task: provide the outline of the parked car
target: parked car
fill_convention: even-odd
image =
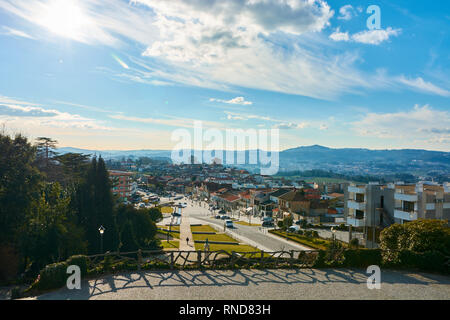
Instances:
[[[262,223],[262,227],[273,227],[274,225],[275,224],[271,221],[265,221]]]
[[[215,218],[216,219],[221,219],[221,216],[220,215],[216,215]]]
[[[294,225],[288,228],[289,233],[290,232],[296,232],[300,230],[300,227],[298,225]]]
[[[176,212],[175,212],[171,214],[173,215],[171,216],[177,217],[181,217],[181,214]]]

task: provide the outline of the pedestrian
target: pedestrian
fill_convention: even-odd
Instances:
[[[186,238],[187,245],[189,245],[189,237]]]

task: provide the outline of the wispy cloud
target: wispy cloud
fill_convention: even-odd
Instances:
[[[220,99],[212,98],[208,101],[213,102],[218,102],[227,104],[242,105],[251,105],[254,103],[250,101],[246,101],[244,97],[237,97],[229,100],[224,100]]]
[[[339,14],[338,19],[343,20],[351,20],[356,14],[357,16],[357,11],[354,9],[352,5],[348,4],[341,7],[339,10],[340,16]]]
[[[332,34],[330,34],[329,38],[335,41],[343,41],[347,42],[350,41],[358,43],[368,44],[373,45],[379,45],[384,42],[390,39],[390,37],[397,36],[401,33],[401,29],[394,29],[390,27],[383,29],[365,30],[352,35],[347,32],[341,32],[338,27]]]
[[[353,123],[352,126],[358,135],[366,137],[372,137],[394,141],[398,144],[415,146],[415,148],[422,147],[450,151],[450,112],[438,110],[434,109],[427,105],[422,106],[416,105],[411,110],[392,113],[368,113],[359,121]]]
[[[13,36],[25,38],[34,40],[35,38],[27,33],[23,31],[15,29],[5,26],[3,26],[2,29],[4,31],[0,31],[0,34],[11,36]]]
[[[399,82],[419,91],[431,94],[434,94],[446,97],[450,97],[450,91],[439,87],[430,82],[425,81],[420,77],[414,79],[414,78],[409,79],[403,76],[397,78]]]

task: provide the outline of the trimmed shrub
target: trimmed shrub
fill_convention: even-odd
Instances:
[[[68,275],[67,272],[67,268],[68,266],[66,262],[62,262],[60,263],[56,263],[48,265],[40,271],[39,279],[36,284],[35,287],[40,290],[44,290],[55,289],[63,287],[66,283]]]
[[[348,249],[344,251],[344,265],[347,267],[358,267],[365,268],[371,265],[376,265],[381,266],[382,262],[382,257],[380,249]]]
[[[435,272],[450,273],[450,267],[448,264],[449,258],[442,253],[438,251],[428,251],[423,253],[419,253],[408,250],[402,250],[399,254],[399,260],[396,266],[399,266],[409,268],[416,268],[424,271]]]
[[[73,265],[80,267],[82,277],[87,275],[88,264],[88,260],[87,256],[81,255],[77,255],[69,258],[66,262],[68,266]]]
[[[350,247],[357,248],[359,247],[359,242],[358,238],[354,238],[350,240],[349,245]]]

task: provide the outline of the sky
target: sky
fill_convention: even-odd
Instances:
[[[23,133],[31,139],[45,135],[58,140],[60,146],[100,150],[173,149],[176,143],[171,137],[176,129],[192,130],[195,121],[202,121],[203,128],[256,130],[280,129],[280,149],[317,144],[334,148],[398,149],[402,148],[450,151],[450,38],[450,2],[407,0],[388,1],[288,0],[64,0],[0,0],[0,128],[9,133]],[[375,4],[380,12],[370,10]]]

